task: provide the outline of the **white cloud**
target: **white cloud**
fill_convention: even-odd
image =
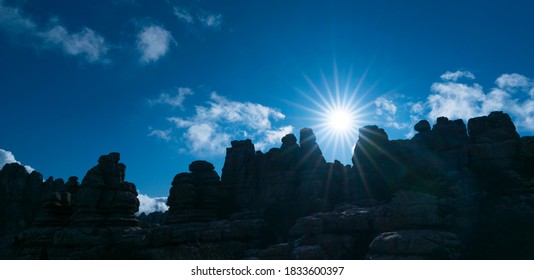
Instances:
[[[222,23],[222,15],[218,14],[213,14],[205,12],[204,12],[200,14],[199,13],[198,18],[202,25],[206,27],[216,29],[220,28],[220,27]]]
[[[4,150],[5,149],[0,149],[0,169],[2,169],[3,168],[5,164],[12,163],[17,163],[22,165],[20,162],[15,159],[15,157],[12,152]],[[35,170],[31,166],[27,165],[24,165],[24,166],[28,173],[30,173]]]
[[[446,82],[434,83],[431,88],[433,94],[429,95],[426,104],[429,118],[433,120],[440,116],[444,116],[453,119],[460,118],[466,120],[474,117],[486,115],[493,111],[503,111],[509,114],[520,131],[534,131],[534,95],[532,94],[533,86],[532,80],[524,76],[515,74],[504,74],[497,78],[495,82],[498,87],[485,92],[482,86],[478,84],[469,84],[454,82]]]
[[[154,136],[163,140],[168,141],[171,139],[171,129],[164,130],[160,130],[154,129],[149,128],[150,132],[148,135],[150,138],[150,136]]]
[[[147,63],[154,62],[158,60],[162,57],[166,55],[169,50],[171,44],[174,40],[170,32],[162,27],[155,25],[149,25],[151,26],[146,26],[138,33],[137,38],[137,47],[141,54],[140,61],[143,63]]]
[[[424,103],[422,102],[414,102],[416,103],[411,103],[409,104],[410,108],[410,113],[412,114],[419,115],[423,113],[424,109]]]
[[[151,197],[147,195],[139,193],[138,195],[139,203],[140,201],[139,211],[137,214],[145,213],[146,214],[159,211],[160,212],[164,212],[168,210],[168,206],[166,204],[167,198],[165,197]]]
[[[402,122],[398,122],[396,115],[398,108],[394,101],[391,99],[387,99],[383,97],[380,97],[374,100],[375,108],[375,112],[376,116],[383,120],[386,127],[391,127],[397,129],[402,129],[406,128],[410,124]]]
[[[454,72],[448,71],[446,72],[439,77],[442,79],[448,81],[456,81],[461,78],[474,79],[476,79],[475,78],[474,74],[468,71],[456,71]]]
[[[446,82],[442,83],[434,83],[430,89],[436,94],[431,94],[427,99],[430,109],[429,117],[433,120],[441,116],[445,116],[453,119],[460,118],[464,118],[466,119],[482,115],[481,104],[485,97],[482,87],[477,84],[470,85],[454,82]]]
[[[378,115],[389,114],[395,114],[397,110],[397,106],[394,104],[393,100],[391,100],[381,97],[380,97],[375,100],[376,111],[374,112]]]
[[[193,17],[190,12],[187,9],[176,7],[173,8],[174,14],[179,20],[189,24],[195,23]]]
[[[255,147],[260,150],[265,150],[267,147],[275,145],[281,143],[281,139],[286,135],[292,133],[294,128],[293,126],[284,126],[277,129],[270,130],[266,130],[264,139],[260,140],[259,142],[255,143]]]
[[[92,63],[97,62],[109,62],[105,57],[107,53],[108,49],[105,39],[94,31],[86,27],[82,28],[81,32],[75,33],[69,33],[65,27],[57,24],[48,30],[39,34],[44,40],[46,44],[58,47],[64,51],[67,54],[74,56],[83,56],[87,61]]]
[[[499,77],[496,79],[496,83],[499,88],[507,89],[510,90],[516,88],[520,88],[524,90],[533,86],[533,82],[525,76],[515,73],[511,74],[504,74]]]
[[[172,96],[167,93],[161,93],[159,97],[156,99],[147,101],[152,105],[155,104],[165,104],[169,105],[173,107],[178,107],[183,109],[183,103],[185,99],[188,95],[193,95],[194,93],[192,89],[191,88],[183,87],[179,87],[175,96]]]
[[[31,17],[24,15],[22,9],[5,6],[0,0],[0,27],[12,35],[17,36],[25,36],[39,43],[31,43],[35,48],[59,48],[66,54],[74,56],[80,56],[90,63],[97,63],[95,62],[106,63],[110,61],[105,56],[109,48],[104,38],[91,29],[86,27],[81,28],[81,31],[77,33],[71,33],[55,19],[50,20],[47,28],[41,27],[32,20]]]
[[[230,134],[224,132],[216,123],[202,123],[189,126],[184,134],[186,144],[191,150],[187,152],[202,156],[206,156],[223,155],[226,148],[232,140]]]
[[[292,132],[294,128],[291,126],[273,127],[273,121],[278,121],[284,119],[285,115],[278,110],[257,103],[232,101],[214,92],[210,95],[210,99],[205,106],[196,106],[194,114],[188,117],[182,117],[174,116],[166,119],[174,124],[175,129],[183,131],[181,140],[186,148],[180,150],[183,152],[201,156],[210,156],[223,155],[232,140],[237,139],[242,139],[243,136],[252,139],[258,149],[265,149],[274,144],[280,143],[281,138],[287,134]]]

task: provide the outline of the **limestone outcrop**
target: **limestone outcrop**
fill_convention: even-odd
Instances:
[[[360,129],[352,160],[353,165],[325,161],[313,130],[304,127],[298,137],[291,133],[281,138],[281,146],[264,153],[256,150],[252,140],[235,140],[228,149],[220,178],[212,163],[194,160],[189,166],[189,172],[178,173],[170,183],[167,212],[135,215],[139,207],[135,185],[124,180],[126,167],[117,152],[101,156],[96,166],[90,169],[79,184],[77,176],[66,180],[50,178],[45,182],[37,171],[30,174],[19,164],[6,164],[0,172],[0,257],[17,259],[457,259],[534,259],[534,242],[530,235],[534,230],[534,136],[520,137],[510,117],[502,112],[494,112],[489,115],[471,119],[467,122],[439,117],[433,126],[426,119],[415,124],[414,129],[417,133],[410,140],[390,140],[385,130],[376,126],[366,126]]]

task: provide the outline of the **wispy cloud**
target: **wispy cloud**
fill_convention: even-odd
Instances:
[[[380,97],[374,100],[375,108],[375,113],[376,117],[384,121],[384,125],[387,127],[391,127],[397,129],[403,129],[407,128],[409,124],[402,122],[398,122],[396,114],[397,114],[397,106],[393,99],[388,99],[384,97]]]
[[[175,95],[171,95],[165,92],[161,93],[159,97],[157,99],[147,100],[150,105],[160,104],[164,104],[169,105],[173,107],[178,107],[182,109],[183,109],[183,103],[186,97],[194,94],[193,90],[190,88],[184,87],[180,87],[175,91],[177,91]]]
[[[69,33],[66,28],[58,24],[56,24],[50,29],[40,33],[39,36],[43,38],[45,43],[48,45],[62,49],[66,54],[74,56],[83,56],[87,61],[92,63],[97,62],[108,62],[106,55],[109,49],[104,38],[85,26],[79,33]]]
[[[216,29],[220,28],[220,27],[222,23],[222,15],[220,14],[213,14],[205,12],[204,12],[197,16],[200,22],[204,27]]]
[[[22,165],[20,162],[15,159],[15,157],[12,152],[2,149],[0,149],[0,169],[2,169],[3,168],[5,164],[12,163],[17,163]],[[24,165],[25,169],[30,173],[36,169],[34,169],[28,165]]]
[[[475,78],[474,74],[469,71],[459,71],[459,70],[454,72],[448,71],[441,75],[440,78],[443,80],[452,81],[456,81],[461,78],[474,79],[476,79]]]
[[[173,38],[171,33],[167,30],[160,26],[152,24],[148,26],[143,27],[141,31],[137,34],[137,47],[141,54],[140,62],[145,63],[155,62],[161,58],[166,55],[170,48],[170,44],[175,42]]]
[[[390,100],[382,97],[378,97],[380,98],[375,99],[375,104],[376,108],[375,112],[377,115],[390,114],[395,114],[397,110],[397,106],[395,105],[393,100]]]
[[[167,141],[171,140],[171,135],[172,129],[162,130],[152,129],[151,127],[149,128],[150,132],[148,135],[149,137],[152,136],[156,137],[163,140]]]
[[[184,153],[188,153],[200,156],[217,156],[225,153],[225,148],[229,145],[232,140],[237,139],[249,138],[254,141],[256,148],[262,150],[272,145],[280,143],[280,139],[285,135],[292,132],[294,128],[291,126],[284,126],[274,127],[273,122],[282,120],[286,117],[279,110],[255,103],[234,101],[229,99],[214,92],[212,92],[209,99],[205,105],[197,105],[193,114],[185,117],[181,116],[176,116],[168,117],[167,120],[173,124],[173,131],[180,136],[177,140],[183,147],[180,151]]]
[[[167,198],[165,197],[151,197],[147,195],[139,193],[138,198],[140,203],[138,215],[139,214],[143,213],[148,214],[154,212],[164,212],[168,210],[168,206],[166,204]]]
[[[192,24],[194,23],[194,19],[190,12],[187,9],[183,8],[175,7],[173,8],[174,14],[180,21],[181,21],[188,24]]]
[[[223,22],[223,15],[214,13],[198,8],[194,9],[188,9],[181,7],[175,6],[177,7],[173,7],[173,11],[174,15],[178,18],[178,20],[186,24],[190,27],[197,26],[198,29],[211,29],[215,30],[220,29]]]
[[[18,34],[28,32],[34,33],[37,29],[37,25],[28,16],[24,15],[24,13],[21,9],[12,7],[5,6],[2,0],[0,0],[0,27],[6,31],[13,34]]]
[[[87,27],[82,27],[80,32],[74,33],[70,32],[56,19],[50,19],[46,26],[39,26],[30,16],[26,15],[20,8],[8,7],[0,0],[0,28],[12,36],[28,38],[33,41],[32,46],[44,49],[58,49],[62,50],[64,54],[83,57],[88,63],[108,63],[107,54],[109,47],[105,39],[93,30]]]

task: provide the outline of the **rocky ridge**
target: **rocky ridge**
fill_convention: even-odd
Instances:
[[[493,112],[489,115],[471,119],[467,122],[440,117],[433,126],[424,119],[413,127],[417,133],[411,140],[389,140],[387,133],[377,126],[366,126],[360,129],[352,160],[353,166],[326,162],[312,129],[305,128],[300,131],[299,140],[292,134],[284,135],[280,148],[273,148],[265,153],[256,151],[251,140],[232,141],[227,151],[224,166],[220,178],[209,161],[194,161],[189,167],[189,172],[178,173],[172,181],[167,202],[169,209],[166,213],[153,213],[136,217],[139,205],[135,185],[125,181],[125,165],[120,162],[120,154],[114,153],[100,157],[97,165],[88,171],[80,184],[75,176],[66,181],[50,178],[44,182],[38,172],[27,173],[19,164],[8,164],[0,171],[1,257],[19,259],[106,259],[110,258],[141,259],[532,259],[534,246],[529,234],[534,230],[534,137],[519,137],[509,116],[502,112]]]

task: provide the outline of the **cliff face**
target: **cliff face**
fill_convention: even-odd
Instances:
[[[133,215],[139,207],[135,185],[125,181],[125,168],[116,152],[101,157],[98,164],[87,173],[80,185],[74,176],[66,182],[50,179],[43,183],[39,173],[27,174],[23,167],[15,164],[6,165],[0,175],[2,237],[2,257],[7,258],[97,259],[102,258],[183,259],[240,259],[245,258],[278,259],[455,259],[467,258],[534,259],[534,242],[529,238],[534,229],[534,137],[520,137],[508,115],[501,112],[494,112],[487,116],[470,119],[466,126],[463,121],[439,118],[432,128],[427,120],[415,124],[416,135],[411,140],[389,140],[385,131],[377,126],[367,126],[360,129],[352,160],[353,166],[325,162],[312,129],[306,128],[300,131],[299,142],[294,134],[283,136],[281,147],[272,149],[266,153],[256,152],[251,140],[233,141],[228,149],[221,177],[215,172],[212,163],[197,160],[189,165],[189,172],[178,173],[173,180],[168,200],[169,212],[140,215],[141,223]]]

